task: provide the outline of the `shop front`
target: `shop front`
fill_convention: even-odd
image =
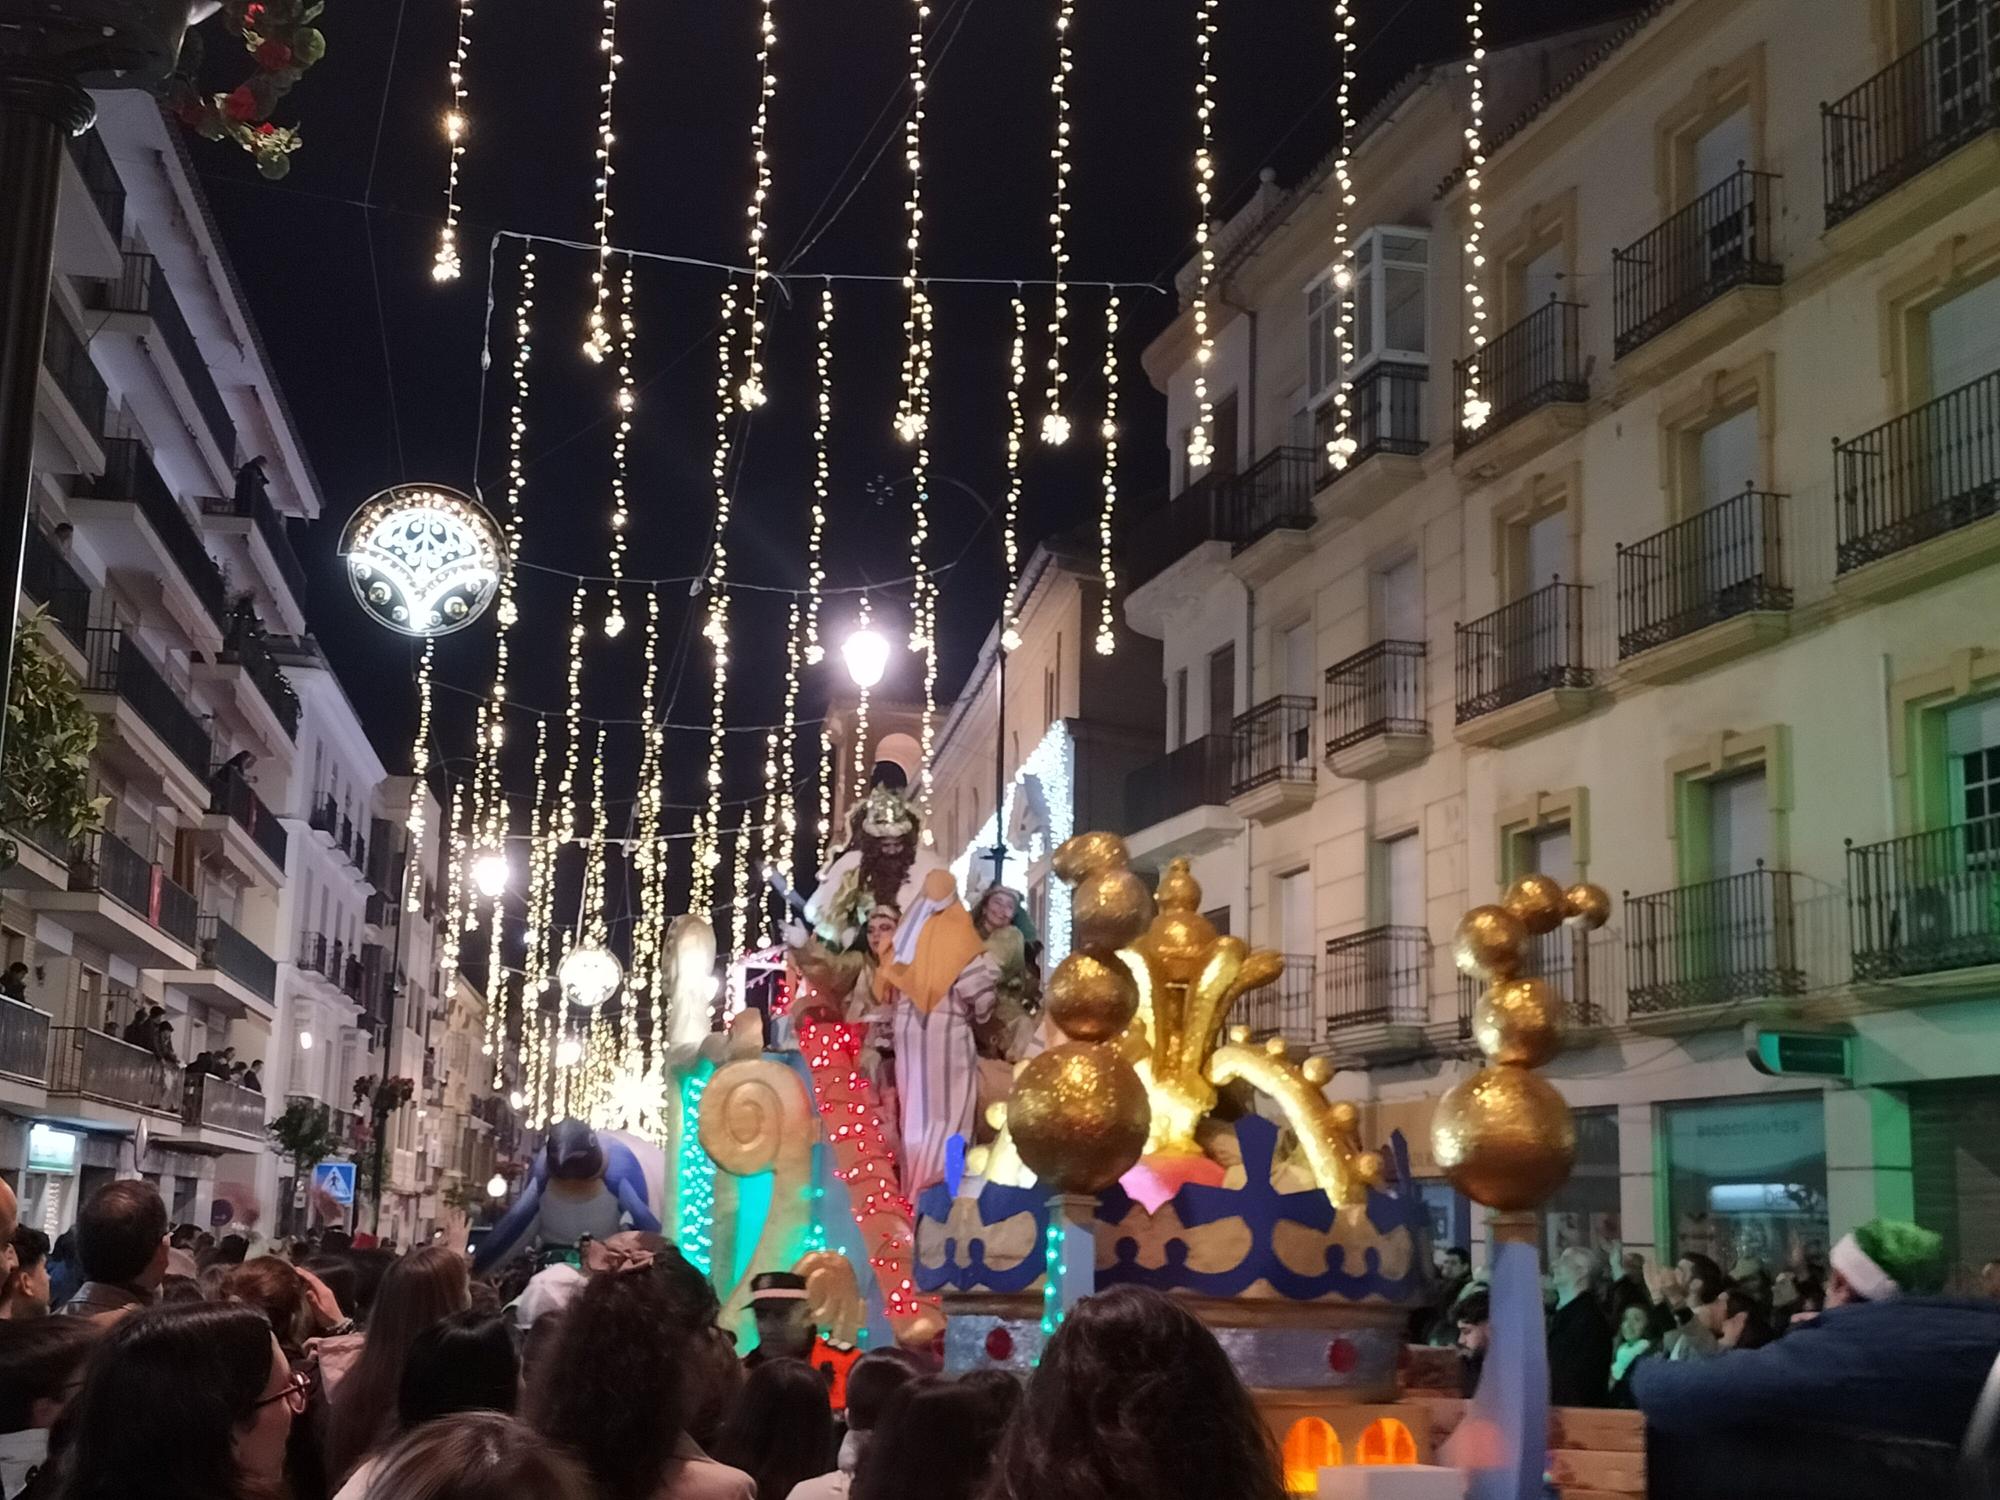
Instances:
[[[1665,1221],[1673,1255],[1697,1251],[1710,1255],[1727,1273],[1745,1257],[1755,1256],[1770,1269],[1810,1262],[1823,1265],[1829,1241],[1825,1110],[1822,1093],[1777,1094],[1755,1099],[1664,1104],[1659,1107],[1659,1131],[1664,1160]]]

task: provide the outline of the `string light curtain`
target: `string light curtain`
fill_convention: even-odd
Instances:
[[[1214,410],[1208,375],[1215,348],[1210,305],[1213,298],[1216,262],[1211,225],[1215,168],[1213,115],[1216,80],[1213,57],[1218,0],[1199,0],[1197,14],[1198,69],[1196,86],[1198,141],[1194,163],[1198,217],[1195,236],[1199,254],[1198,284],[1194,302],[1195,334],[1197,344],[1194,398],[1197,414],[1188,441],[1185,460],[1190,477],[1208,468],[1214,457],[1212,425]]]
[[[1102,503],[1099,528],[1100,552],[1099,569],[1102,588],[1099,625],[1094,645],[1098,654],[1108,656],[1115,652],[1116,640],[1112,599],[1117,584],[1112,555],[1119,447],[1118,410],[1118,338],[1120,327],[1120,300],[1115,291],[1108,296],[1106,308],[1105,349],[1103,371],[1106,392],[1101,434],[1103,441]]]
[[[711,646],[711,698],[709,748],[705,775],[706,805],[696,818],[690,909],[705,914],[714,903],[714,873],[720,861],[721,803],[727,690],[729,601],[727,533],[732,503],[729,481],[732,362],[728,331],[733,325],[738,297],[733,282],[722,295],[715,416],[716,438],[710,473],[716,501],[706,588],[709,601],[702,633]]]
[[[825,659],[825,649],[820,637],[821,606],[825,575],[823,548],[826,521],[831,502],[830,478],[831,474],[830,441],[833,405],[833,359],[832,336],[835,318],[835,294],[830,280],[822,290],[817,328],[816,363],[817,391],[816,425],[814,429],[815,473],[807,554],[807,599],[804,640],[804,664],[817,665]]]
[[[1053,290],[1046,404],[1041,426],[1041,439],[1050,446],[1062,446],[1071,436],[1071,422],[1063,410],[1063,392],[1067,377],[1064,365],[1068,308],[1066,279],[1069,259],[1066,234],[1070,206],[1068,184],[1071,168],[1069,157],[1071,129],[1068,89],[1073,63],[1071,32],[1074,15],[1074,0],[1060,0],[1056,22],[1057,58],[1051,85],[1056,120],[1055,139],[1051,154],[1055,170],[1054,204],[1050,216],[1052,234]]]
[[[858,685],[858,691],[852,749],[853,777],[853,795],[857,800],[862,794],[868,769],[867,748],[869,724],[870,690],[866,684]],[[856,628],[857,634],[869,630],[871,625],[872,607],[869,596],[865,593],[861,596]]]
[[[752,129],[752,148],[755,182],[748,211],[749,233],[750,288],[744,303],[743,379],[737,392],[742,409],[748,412],[764,405],[768,399],[764,383],[762,349],[765,327],[763,301],[767,276],[766,214],[773,181],[767,135],[771,102],[777,85],[770,60],[777,41],[773,0],[762,0],[758,61],[760,88]]]
[[[1336,472],[1346,469],[1358,447],[1351,429],[1352,410],[1345,370],[1351,358],[1354,309],[1354,283],[1350,216],[1356,203],[1351,176],[1354,124],[1352,112],[1352,94],[1354,79],[1354,16],[1351,0],[1335,0],[1336,39],[1338,48],[1337,113],[1339,134],[1334,165],[1336,196],[1335,258],[1332,276],[1334,299],[1334,367],[1331,373],[1334,420],[1327,446],[1327,461]]]
[[[615,171],[613,159],[613,108],[618,68],[622,60],[617,50],[618,0],[602,0],[601,50],[605,64],[605,76],[600,88],[601,95],[597,149],[596,206],[597,259],[593,272],[594,300],[588,319],[584,353],[594,362],[602,362],[610,352],[612,339],[607,309],[611,293],[611,238],[613,215],[611,191]]]
[[[1470,307],[1469,332],[1471,350],[1467,362],[1462,422],[1467,432],[1482,429],[1490,415],[1490,403],[1483,397],[1480,366],[1486,342],[1487,309],[1484,290],[1483,209],[1482,203],[1484,76],[1483,0],[1469,0],[1467,20],[1471,51],[1467,67],[1470,90],[1468,124],[1466,129],[1467,155],[1468,225],[1465,242],[1466,275],[1465,290]]]
[[[459,216],[458,187],[469,122],[466,113],[466,69],[469,47],[469,25],[473,12],[473,0],[458,0],[456,44],[448,73],[452,99],[441,121],[449,147],[445,215],[432,268],[432,278],[441,283],[458,279],[462,271],[457,235]]]
[[[420,658],[417,680],[419,710],[417,727],[411,755],[412,770],[420,781],[427,776],[431,762],[430,746],[433,699],[432,685],[435,645],[435,637],[426,639]],[[426,825],[421,799],[413,798],[408,823],[409,847],[420,848]],[[406,872],[404,899],[406,912],[414,914],[421,910],[420,881],[414,878],[415,870],[414,862]]]
[[[924,432],[926,406],[921,394],[927,384],[929,351],[923,337],[926,292],[922,276],[922,139],[926,110],[927,72],[925,54],[926,33],[930,12],[927,0],[913,0],[913,20],[908,45],[911,104],[904,123],[904,156],[909,181],[905,206],[908,213],[905,334],[902,391],[894,427],[900,440],[913,444]]]
[[[1027,317],[1025,301],[1017,291],[1011,302],[1014,329],[1010,355],[1010,380],[1008,390],[1009,423],[1003,527],[1003,545],[1007,579],[1001,635],[1002,648],[1010,653],[1023,643],[1019,631],[1019,557],[1018,526],[1023,487],[1022,466],[1026,427],[1025,404]]]
[[[631,361],[635,329],[633,313],[633,276],[630,260],[626,261],[620,281],[614,351],[617,362],[617,385],[612,399],[616,416],[612,452],[610,532],[608,607],[602,627],[607,638],[616,639],[626,625],[620,601],[629,522],[628,485],[628,457],[636,400]]]

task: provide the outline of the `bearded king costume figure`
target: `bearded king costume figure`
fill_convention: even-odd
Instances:
[[[921,820],[906,791],[919,765],[919,748],[909,735],[890,735],[880,745],[870,787],[850,818],[848,842],[821,873],[805,914],[812,930],[792,948],[798,967],[813,983],[847,997],[849,1016],[868,1021],[875,1046],[893,1055],[901,1134],[901,1188],[907,1198],[944,1179],[947,1144],[954,1134],[972,1142],[978,1117],[979,1082],[975,1027],[992,1013],[999,970],[962,901],[949,868],[921,839]]]

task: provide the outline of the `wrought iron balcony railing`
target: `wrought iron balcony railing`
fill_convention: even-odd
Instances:
[[[312,805],[308,820],[311,830],[327,833],[338,841],[340,818],[338,803],[331,795],[324,795]]]
[[[1325,680],[1324,747],[1327,756],[1382,734],[1421,735],[1428,731],[1424,697],[1424,670],[1426,648],[1423,642],[1383,640],[1327,669]]]
[[[1120,547],[1121,569],[1134,588],[1146,583],[1205,541],[1225,541],[1238,552],[1276,529],[1310,527],[1315,519],[1312,498],[1317,457],[1313,449],[1282,447],[1269,452],[1242,474],[1207,474],[1129,528]]]
[[[1955,6],[1960,19],[1930,36],[1844,97],[1821,106],[1826,225],[1829,230],[1985,132],[2000,128],[2000,0]]]
[[[1629,1014],[1640,1017],[1714,1006],[1758,997],[1796,995],[1806,988],[1791,871],[1759,866],[1756,870],[1640,897],[1625,896]]]
[[[1257,1040],[1277,1036],[1294,1045],[1310,1046],[1324,1042],[1326,1029],[1318,1009],[1315,955],[1309,954],[1284,954],[1284,970],[1274,984],[1250,993],[1242,1010],[1229,1019],[1248,1025]]]
[[[204,515],[248,517],[264,541],[295,600],[303,604],[307,592],[306,574],[293,546],[283,518],[265,495],[259,494],[253,501],[241,503],[229,496],[204,496],[200,502]]]
[[[210,778],[210,811],[228,816],[248,833],[257,845],[281,871],[285,867],[288,848],[288,837],[279,819],[262,800],[239,771],[226,764],[217,768]]]
[[[1200,737],[1129,773],[1125,785],[1127,831],[1134,832],[1204,805],[1225,805],[1230,797],[1234,744],[1232,735],[1217,734]]]
[[[1838,519],[1837,566],[1843,573],[2000,513],[2000,370],[1940,396],[1862,436],[1835,444]]]
[[[1398,363],[1381,363],[1360,374],[1349,383],[1347,440],[1352,446],[1345,465],[1335,466],[1329,454],[1329,445],[1338,435],[1338,409],[1331,401],[1316,410],[1314,424],[1314,451],[1319,485],[1326,485],[1377,454],[1421,455],[1427,445],[1424,426],[1425,414],[1424,392],[1429,372],[1424,366]]]
[[[1282,447],[1269,452],[1247,470],[1220,483],[1229,512],[1229,539],[1238,551],[1277,529],[1310,527],[1314,521],[1313,494],[1314,454],[1310,448]]]
[[[222,1130],[246,1136],[262,1138],[265,1130],[265,1094],[231,1081],[189,1070],[185,1076],[181,1117],[185,1126]]]
[[[120,177],[98,130],[92,129],[68,139],[69,150],[95,206],[115,244],[122,244],[124,239],[126,194]]]
[[[200,917],[198,950],[202,967],[212,968],[235,979],[267,1002],[275,997],[277,963],[254,942],[217,915]]]
[[[133,504],[151,528],[213,621],[222,627],[227,607],[227,589],[221,570],[207,552],[194,525],[157,470],[146,447],[136,438],[106,438],[103,443],[107,460],[103,475],[81,477],[76,493],[93,498]]]
[[[1456,626],[1456,720],[1461,724],[1537,694],[1557,688],[1585,689],[1594,685],[1595,673],[1587,660],[1584,613],[1590,589],[1558,580],[1472,623]]]
[[[229,635],[217,657],[219,662],[241,666],[290,739],[296,740],[301,707],[296,691],[271,654],[269,648],[259,636],[238,629]]]
[[[1454,362],[1455,451],[1462,453],[1545,404],[1586,402],[1589,393],[1580,333],[1581,304],[1551,300],[1490,341],[1476,361],[1464,360]],[[1469,398],[1475,395],[1487,405],[1486,419],[1476,428],[1466,426],[1464,416]],[[1471,376],[1476,362],[1477,378]]]
[[[1690,634],[1705,627],[1749,612],[1789,610],[1793,592],[1786,586],[1782,552],[1782,496],[1749,489],[1637,543],[1617,547],[1620,659]]]
[[[1747,285],[1777,285],[1783,278],[1773,236],[1777,177],[1741,167],[1627,248],[1613,251],[1615,355],[1621,358],[1732,289]]]
[[[81,650],[92,598],[86,581],[39,525],[29,525],[23,559],[22,588],[27,597],[41,604],[50,620]]]
[[[1386,925],[1327,940],[1322,965],[1325,1005],[1329,1033],[1344,1027],[1368,1024],[1423,1024],[1428,1018],[1429,937],[1424,928]]]
[[[199,914],[195,896],[168,877],[163,866],[148,860],[120,838],[106,831],[88,835],[69,861],[69,889],[76,891],[92,891],[111,897],[145,922],[188,946],[196,946]]]
[[[1847,845],[1849,923],[1854,977],[1858,980],[1881,980],[2000,963],[2000,815],[1865,846]]]
[[[48,1087],[51,1094],[80,1096],[115,1105],[172,1115],[178,1111],[179,1072],[168,1068],[154,1052],[92,1028],[52,1028],[51,1033]]]
[[[1306,696],[1286,695],[1269,699],[1238,716],[1233,724],[1232,795],[1238,795],[1276,781],[1313,782],[1316,772],[1311,743],[1314,700]]]
[[[238,440],[234,421],[215,381],[214,375],[158,261],[148,253],[126,250],[124,270],[118,278],[98,283],[95,305],[105,311],[149,315],[191,393],[205,426],[227,464],[234,467],[238,456]]]
[[[211,761],[211,738],[207,722],[192,713],[128,633],[108,627],[89,627],[84,633],[87,690],[115,693],[153,731],[180,762],[197,776],[207,779]]]
[[[52,1018],[46,1013],[26,1004],[0,997],[0,1074],[36,1085],[45,1083],[48,1069],[49,1035]]]
[[[108,388],[90,356],[84,341],[73,328],[59,306],[52,302],[48,307],[43,361],[89,433],[101,441],[109,401]]]

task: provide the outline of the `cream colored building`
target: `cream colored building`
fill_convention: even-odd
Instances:
[[[1526,870],[1597,881],[1617,897],[1611,926],[1584,945],[1558,933],[1535,956],[1570,1012],[1569,1047],[1548,1070],[1579,1115],[1579,1168],[1546,1217],[1549,1246],[1574,1239],[1785,1259],[1878,1212],[1914,1216],[1943,1231],[1962,1266],[2000,1254],[2000,585],[2000,166],[1990,0],[1659,0],[1632,19],[1489,54],[1484,270],[1468,265],[1462,66],[1412,76],[1365,120],[1352,155],[1353,324],[1345,366],[1336,343],[1339,196],[1331,162],[1288,191],[1270,182],[1221,234],[1215,358],[1217,474],[1186,474],[1196,349],[1187,311],[1147,352],[1147,370],[1166,393],[1178,497],[1133,532],[1127,620],[1163,641],[1167,755],[1128,814],[1127,836],[1145,861],[1190,854],[1210,907],[1258,944],[1294,954],[1293,975],[1252,1020],[1336,1057],[1335,1092],[1367,1103],[1375,1130],[1402,1129],[1442,1235],[1484,1233],[1428,1159],[1430,1101],[1477,1065],[1464,1038],[1472,996],[1446,951],[1457,915]],[[1492,314],[1477,387],[1491,414],[1475,432],[1462,427],[1471,278]],[[1347,391],[1352,462],[1330,467],[1339,387]]]

